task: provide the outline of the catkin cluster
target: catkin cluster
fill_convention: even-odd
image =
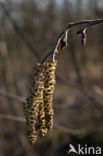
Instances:
[[[55,76],[56,62],[50,61],[48,61],[42,68],[41,66],[38,72],[37,73],[33,79],[33,80],[29,95],[27,98],[25,103],[24,104],[24,113],[26,120],[26,132],[28,139],[32,145],[33,144],[36,142],[37,136],[37,131],[39,131],[40,136],[45,136],[45,133],[46,135],[48,129],[50,129],[53,125],[53,111],[52,104],[54,88],[55,80]]]

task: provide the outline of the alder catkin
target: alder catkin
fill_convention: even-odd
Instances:
[[[38,120],[39,124],[39,130],[40,136],[45,136],[47,132],[46,124],[45,117],[44,106],[44,102],[41,102],[39,106],[39,115],[38,119],[40,120]]]
[[[28,139],[29,140],[31,144],[34,144],[36,142],[37,136],[37,131],[39,131],[40,136],[45,136],[45,133],[46,135],[48,129],[52,128],[53,124],[53,114],[54,114],[52,106],[53,96],[55,80],[55,71],[57,62],[49,61],[44,65],[46,66],[38,66],[38,68],[36,70],[36,76],[34,73],[32,84],[29,95],[27,98],[25,103],[24,104],[24,113],[26,120],[26,132]]]
[[[36,124],[39,110],[39,106],[42,102],[43,104],[43,92],[44,88],[43,73],[42,71],[39,71],[38,74],[37,73],[35,77],[33,77],[33,79],[32,86],[30,90],[30,93],[24,104],[24,113],[26,120],[26,132],[28,139],[32,145],[33,144],[34,144],[37,138],[36,128]]]
[[[50,61],[49,61],[45,64],[44,77],[45,75],[44,90],[44,105],[45,115],[46,125],[47,129],[51,129],[53,125],[53,116],[54,114],[52,106],[53,96],[55,81],[55,71],[57,62],[55,61],[56,62]]]

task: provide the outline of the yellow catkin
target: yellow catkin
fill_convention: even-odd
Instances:
[[[54,114],[52,106],[53,96],[54,89],[55,79],[55,71],[57,62],[49,61],[48,61],[45,66],[44,74],[45,76],[44,92],[44,107],[45,113],[46,125],[47,129],[48,129],[52,128],[53,124],[53,116]]]
[[[44,103],[43,99],[44,101],[43,97],[44,91],[43,89],[41,95],[42,93],[42,100],[39,105],[39,111],[38,116],[37,129],[39,129],[39,132],[40,136],[45,136],[47,132],[46,124],[45,119],[44,105]],[[44,70],[43,69],[43,71],[44,71]]]
[[[39,121],[38,119],[39,124],[39,128],[40,136],[45,136],[47,132],[46,124],[45,119],[44,105],[44,102],[41,102],[39,106]]]
[[[37,138],[36,129],[36,125],[38,114],[40,102],[41,104],[43,101],[43,92],[44,88],[43,73],[42,71],[39,71],[37,75],[34,77],[33,78],[32,86],[30,90],[30,93],[24,104],[24,113],[26,120],[26,132],[28,139],[32,145],[33,144],[34,144]]]

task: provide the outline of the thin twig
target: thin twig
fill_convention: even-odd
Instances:
[[[67,34],[71,28],[72,28],[79,25],[84,25],[85,23],[85,26],[80,30],[81,32],[88,27],[91,26],[98,24],[103,22],[103,18],[99,19],[89,20],[85,20],[74,22],[68,24],[64,29],[57,37],[55,41],[52,49],[43,57],[42,58],[40,56],[33,48],[32,46],[25,37],[24,33],[21,30],[18,26],[16,22],[11,16],[8,9],[6,8],[4,3],[0,2],[0,4],[2,8],[3,9],[6,16],[10,21],[12,24],[15,30],[20,36],[30,49],[34,52],[36,57],[39,59],[41,58],[41,60],[40,59],[40,64],[43,64],[47,58],[51,55],[54,55],[53,59],[58,51],[57,49],[58,49],[61,39],[66,37],[66,41],[67,39]]]
[[[49,56],[54,54],[55,56],[56,54],[58,50],[57,50],[59,46],[60,42],[63,37],[65,38],[65,34],[66,36],[66,40],[67,38],[67,34],[71,28],[72,28],[79,25],[84,25],[85,23],[85,26],[79,31],[82,31],[88,27],[91,26],[98,24],[103,22],[103,18],[99,19],[89,20],[85,20],[74,22],[67,24],[67,25],[64,29],[57,37],[55,41],[52,49],[42,58],[41,57],[40,64],[43,64],[45,61]],[[18,26],[16,22],[11,16],[8,9],[6,8],[4,3],[0,2],[0,4],[2,8],[3,9],[6,16],[10,21],[12,24],[15,30],[20,36],[27,45],[35,54],[38,59],[40,59],[40,57],[38,53],[34,50],[32,46],[25,37],[24,34]]]
[[[71,23],[68,24],[62,32],[63,33],[60,33],[57,37],[55,41],[52,49],[40,60],[40,64],[43,64],[45,61],[49,56],[54,54],[57,53],[57,49],[59,45],[62,38],[62,37],[66,37],[63,35],[65,35],[67,30],[67,33],[70,29],[74,27],[79,25],[86,24],[83,28],[83,29],[88,27],[91,26],[98,24],[103,22],[103,18],[99,19],[91,20],[84,20]]]

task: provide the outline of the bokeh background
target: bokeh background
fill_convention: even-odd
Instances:
[[[54,127],[44,138],[39,138],[35,145],[31,146],[29,143],[25,134],[25,127],[22,103],[27,95],[30,87],[32,71],[33,71],[33,65],[50,50],[56,37],[65,27],[68,23],[80,20],[102,18],[103,16],[103,0],[2,0],[0,3],[0,156],[53,156],[64,156],[68,155],[69,145],[71,143],[76,147],[78,144],[92,146],[103,146],[103,24],[99,24],[91,27],[87,30],[87,44],[84,48],[81,44],[80,38],[77,33],[81,26],[76,27],[69,32],[68,41],[68,47],[64,50],[60,51],[58,57],[57,56],[58,64],[56,75],[56,82],[53,105],[55,114],[54,119]]]

